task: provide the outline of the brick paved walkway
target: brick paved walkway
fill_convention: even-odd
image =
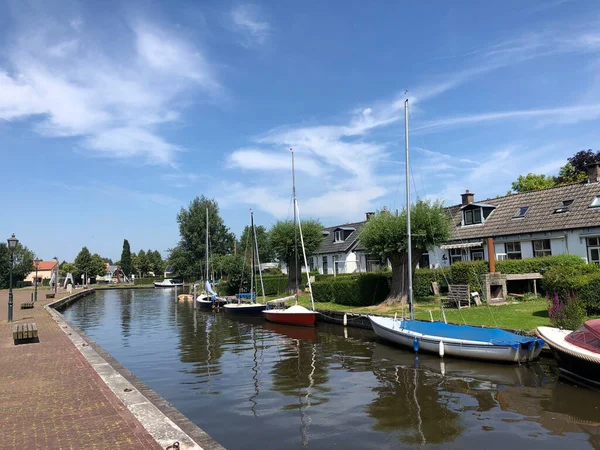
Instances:
[[[15,291],[14,323],[36,322],[39,332],[39,343],[14,345],[12,337],[12,324],[7,324],[8,291],[0,291],[0,449],[157,449],[161,448],[135,418],[106,385],[42,306],[50,302],[45,299],[45,291],[38,291],[38,301],[33,309],[20,310],[20,304],[30,300],[31,290]],[[57,299],[66,295],[58,294]]]

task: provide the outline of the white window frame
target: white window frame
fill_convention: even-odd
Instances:
[[[597,195],[597,197],[596,195],[590,204],[589,207],[593,208],[600,207],[600,195]]]
[[[344,231],[342,230],[336,230],[334,236],[334,242],[344,242]]]
[[[483,211],[481,207],[477,208],[474,208],[463,211],[463,224],[467,226],[472,225],[482,224],[484,220],[483,219]],[[479,216],[479,221],[476,221],[475,214],[477,211]],[[467,216],[470,215],[471,219],[470,223],[467,220]]]
[[[539,257],[550,256],[552,255],[551,244],[551,240],[549,239],[540,239],[536,240],[532,240],[532,244],[534,257]],[[540,243],[540,242],[544,244],[548,244],[547,248],[543,245],[542,244],[542,248],[536,249],[536,243]]]
[[[600,265],[600,237],[590,237],[586,239],[588,258],[588,262]],[[592,258],[592,252],[596,250],[598,258]]]
[[[526,216],[529,211],[530,207],[531,206],[521,206],[523,207],[519,207],[513,217],[513,218],[517,219],[518,218],[522,218]]]
[[[466,260],[467,252],[466,254],[466,249],[462,248],[452,248],[450,249],[449,250],[449,259],[450,265],[456,262],[461,262]]]
[[[322,259],[322,273],[324,274],[328,274],[328,258],[327,256],[323,256]]]

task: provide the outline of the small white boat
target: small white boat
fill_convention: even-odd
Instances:
[[[183,282],[179,280],[175,279],[166,279],[161,282],[154,282],[154,287],[157,288],[165,288],[178,287],[183,286]]]

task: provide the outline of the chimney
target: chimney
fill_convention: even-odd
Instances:
[[[375,213],[373,212],[366,212],[366,221],[369,221],[371,217],[375,215]]]
[[[466,193],[461,194],[462,200],[462,206],[465,206],[469,204],[474,202],[474,194],[469,192],[468,188],[465,192]]]
[[[588,178],[588,183],[595,183],[600,181],[600,163],[598,162],[592,162],[586,166],[587,170]]]

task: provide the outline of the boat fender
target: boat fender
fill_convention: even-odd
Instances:
[[[444,344],[442,340],[440,340],[439,343],[439,356],[443,358],[444,356],[445,351]]]
[[[347,325],[347,314],[345,313],[343,317],[343,326],[346,327]]]
[[[418,353],[419,348],[419,344],[417,339],[415,336],[413,343],[413,348],[416,354],[417,353]]]
[[[442,360],[440,363],[440,369],[442,376],[445,376],[445,364]]]
[[[344,328],[344,338],[347,339],[348,339],[348,332],[347,328]]]

